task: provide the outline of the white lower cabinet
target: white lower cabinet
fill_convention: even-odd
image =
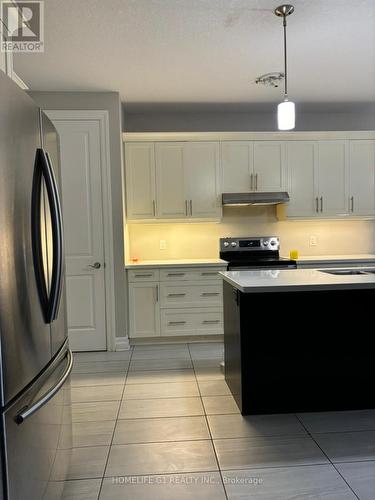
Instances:
[[[225,265],[215,267],[178,267],[165,269],[149,268],[140,270],[128,269],[129,293],[129,338],[176,336],[212,335],[223,334],[223,309],[222,280],[218,273],[226,269]]]
[[[131,338],[148,337],[155,337],[160,336],[160,318],[159,295],[159,282],[147,282],[143,281],[141,282],[129,283],[129,325]]]

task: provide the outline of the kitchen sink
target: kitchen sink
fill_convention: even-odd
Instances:
[[[342,269],[338,270],[320,270],[320,272],[321,272],[334,275],[365,275],[369,273],[375,274],[375,270],[371,271],[365,271],[354,269]]]

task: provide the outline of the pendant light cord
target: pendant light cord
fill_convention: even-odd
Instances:
[[[287,45],[286,28],[287,24],[286,21],[286,17],[284,14],[283,19],[284,39],[284,99],[288,100],[287,99],[288,97],[288,93],[287,70]]]

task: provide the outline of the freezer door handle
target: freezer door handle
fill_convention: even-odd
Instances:
[[[34,414],[56,395],[65,383],[71,372],[73,364],[73,357],[72,353],[69,348],[66,355],[67,359],[67,365],[65,370],[59,381],[31,406],[26,406],[17,414],[15,418],[15,422],[20,425],[28,418]]]

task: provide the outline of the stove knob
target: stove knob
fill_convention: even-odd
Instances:
[[[263,240],[263,245],[266,246],[268,246],[269,242],[268,240],[264,241]]]
[[[237,245],[237,244],[234,240],[232,243],[231,241],[231,246],[234,247],[238,246]]]
[[[229,246],[229,242],[227,241],[226,240],[223,244],[224,247],[228,247]]]
[[[273,246],[277,245],[276,244],[276,241],[274,240],[273,240],[269,243]]]

